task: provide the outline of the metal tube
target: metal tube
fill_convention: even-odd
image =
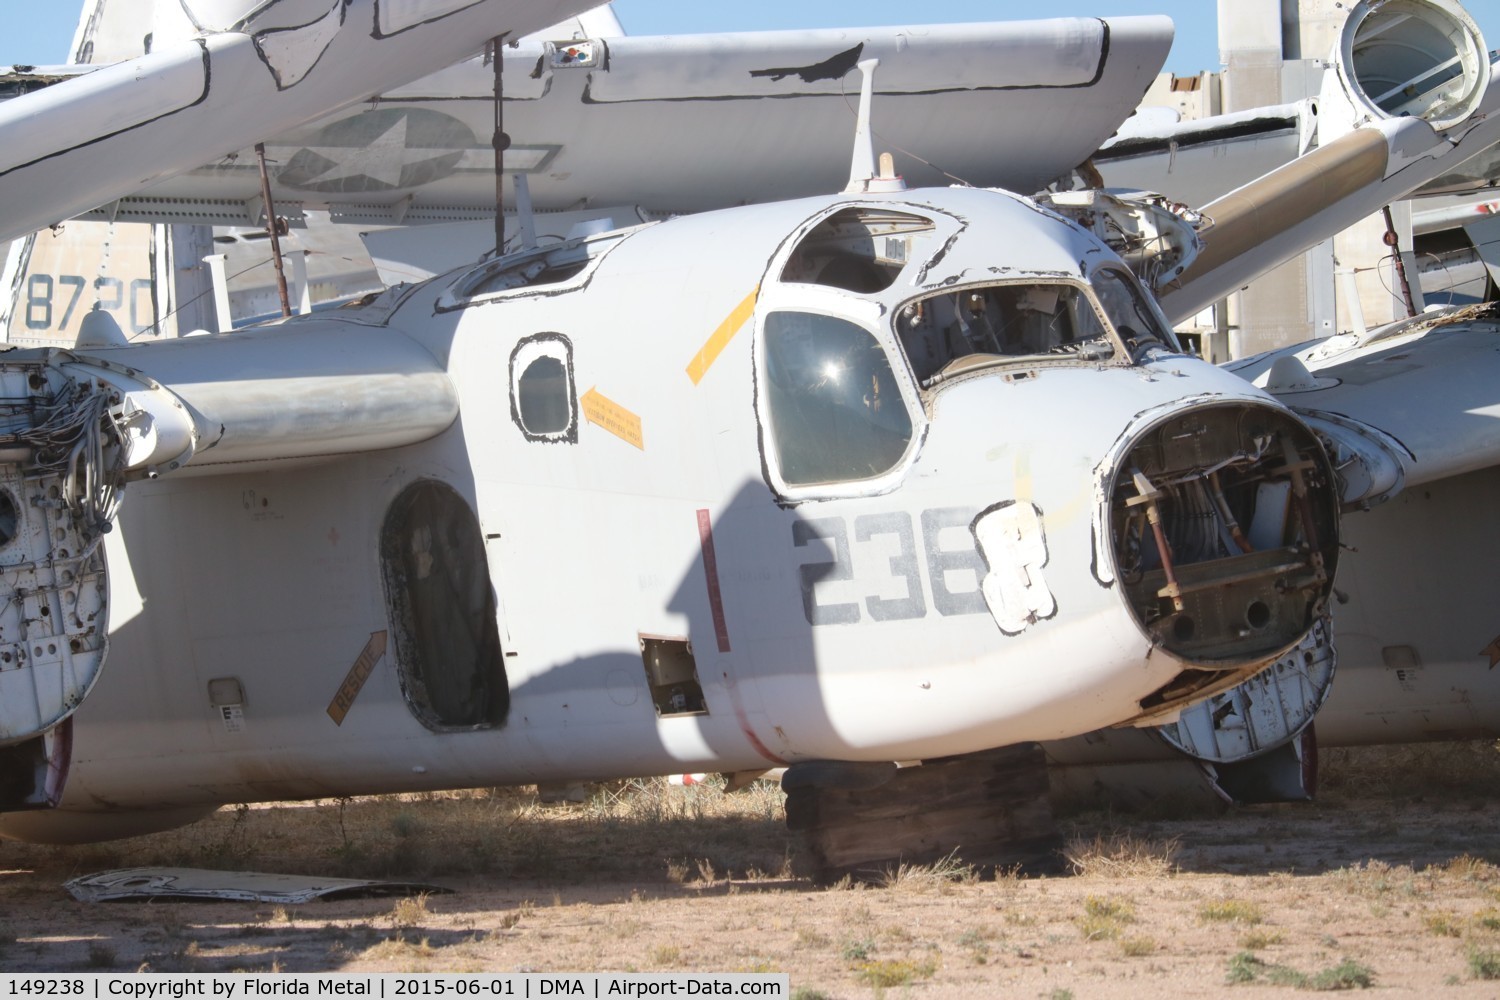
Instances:
[[[505,244],[505,225],[503,207],[504,153],[510,144],[510,137],[504,132],[503,95],[503,36],[496,36],[491,42],[494,81],[493,90],[494,130],[492,140],[494,155],[495,197],[495,256],[503,256]]]
[[[1213,502],[1235,542],[1245,554],[1253,551],[1237,522],[1233,517],[1223,494],[1217,471],[1212,471],[1209,475],[1210,492]]]
[[[1157,499],[1162,495],[1139,469],[1133,469],[1132,476],[1134,485],[1139,495],[1126,501],[1128,507],[1145,506],[1147,519],[1151,526],[1167,584],[1164,593],[1171,597],[1175,611],[1182,612],[1185,607],[1173,566],[1169,543],[1164,532]]]
[[[521,249],[526,250],[534,249],[537,245],[533,207],[529,190],[529,182],[526,173],[518,172],[512,176],[517,204],[517,213],[521,239]]]
[[[1412,293],[1406,272],[1405,265],[1399,246],[1399,236],[1396,231],[1391,210],[1388,204],[1382,210],[1386,228],[1384,243],[1391,248],[1396,272],[1399,280],[1408,317],[1413,317],[1417,315]]]
[[[264,143],[256,143],[255,148],[259,166],[263,204],[266,218],[266,229],[270,240],[277,279],[277,284],[283,317],[290,317],[292,312],[279,241],[279,235],[270,186]]]
[[[1283,439],[1283,449],[1286,465],[1282,471],[1287,472],[1291,481],[1293,498],[1301,523],[1305,541],[1309,548],[1311,562],[1316,578],[1320,582],[1326,579],[1325,566],[1310,500],[1304,471],[1313,467],[1313,462],[1302,459],[1290,441]]]
[[[1147,512],[1148,520],[1152,528],[1174,609],[1179,612],[1184,610],[1185,604],[1180,594],[1170,554],[1170,549],[1163,531],[1159,509],[1154,498],[1147,501]]]

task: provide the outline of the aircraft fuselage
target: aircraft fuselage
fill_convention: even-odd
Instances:
[[[1338,530],[1330,474],[1318,443],[1278,402],[1238,378],[1184,354],[1116,257],[1094,238],[1026,200],[993,191],[940,190],[804,201],[711,213],[505,258],[386,295],[342,318],[304,318],[269,330],[89,353],[156,379],[218,436],[170,474],[129,484],[116,530],[108,535],[110,664],[74,716],[56,810],[5,815],[0,834],[82,840],[113,835],[104,815],[247,801],[706,770],[747,771],[803,760],[887,761],[942,757],[1171,714],[1175,706],[1249,675],[1297,643],[1322,612]],[[387,447],[376,434],[337,458],[339,387],[333,369],[379,370],[401,336],[425,350],[450,387],[416,364],[403,402],[399,365],[378,386],[402,412],[440,424],[450,393],[459,417],[419,442]],[[1253,553],[1232,547],[1218,516],[1225,499],[1265,540]],[[237,437],[234,413],[275,412]]]

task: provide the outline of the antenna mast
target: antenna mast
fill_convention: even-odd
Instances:
[[[904,180],[894,174],[893,158],[887,153],[880,156],[878,168],[874,152],[872,132],[870,124],[874,73],[879,64],[879,59],[861,60],[857,65],[862,74],[861,91],[851,163],[849,180],[844,192],[849,193],[873,193],[905,190]]]

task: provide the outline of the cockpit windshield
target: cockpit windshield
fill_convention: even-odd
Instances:
[[[1124,343],[1132,352],[1148,343],[1156,343],[1173,348],[1177,346],[1172,334],[1147,301],[1134,280],[1122,272],[1111,268],[1101,268],[1092,276],[1091,283],[1109,320]]]
[[[1118,347],[1102,322],[1086,290],[1074,283],[1029,281],[973,286],[931,295],[903,305],[898,311],[894,327],[917,378],[925,387],[973,366],[1022,358],[1057,360],[1074,358],[1096,363],[1114,358]]]

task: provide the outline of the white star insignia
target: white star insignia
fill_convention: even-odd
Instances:
[[[393,188],[400,187],[405,168],[451,155],[454,150],[407,147],[408,119],[402,115],[383,132],[365,146],[306,146],[301,148],[331,163],[322,173],[307,176],[301,182],[321,184],[358,177],[367,177]]]

